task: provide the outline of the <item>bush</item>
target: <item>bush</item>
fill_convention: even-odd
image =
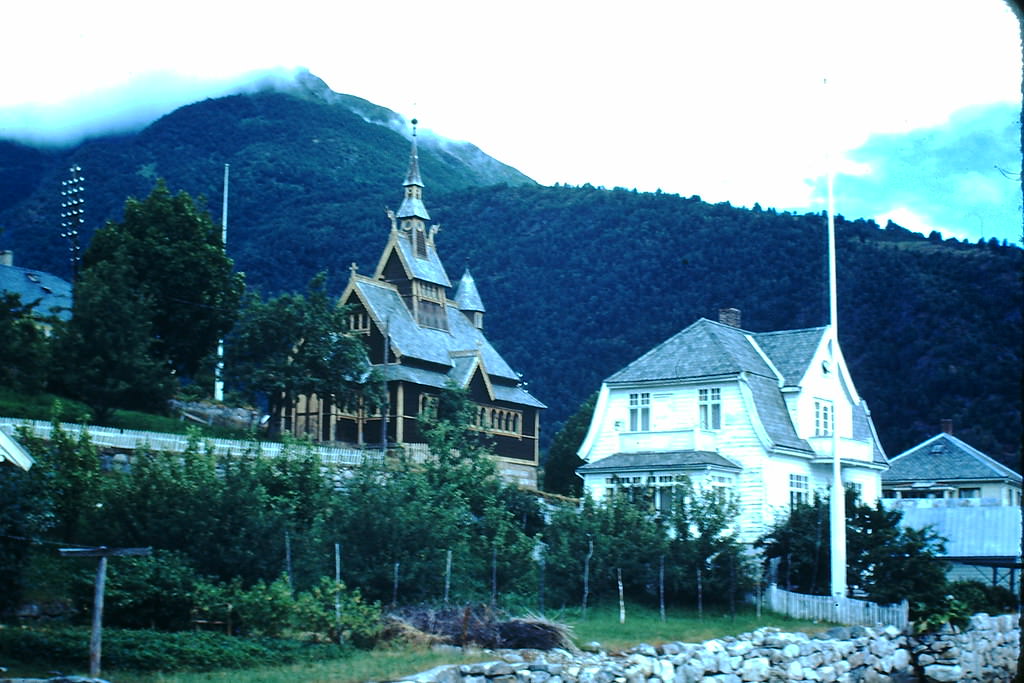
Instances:
[[[949,589],[954,598],[964,603],[971,614],[982,612],[992,615],[1011,613],[1017,611],[1018,601],[1016,595],[1011,591],[1001,586],[993,586],[977,581],[958,581],[950,584]]]
[[[347,591],[343,583],[323,577],[318,585],[298,596],[295,608],[295,624],[297,628],[313,633],[318,637],[325,635],[330,642],[346,642],[361,648],[368,648],[375,644],[383,628],[382,616],[379,604],[365,602],[358,590]],[[340,615],[335,610],[336,599]]]
[[[189,632],[167,633],[145,630],[103,629],[103,665],[106,670],[133,671],[179,671],[184,670],[205,671],[228,668],[245,668],[264,665],[276,665],[343,657],[350,651],[337,645],[303,643],[298,641],[271,639],[244,639],[211,632]],[[23,627],[0,627],[0,655],[28,663],[32,661],[32,652],[47,666],[61,665],[84,666],[88,660],[89,629],[81,627],[32,628]]]

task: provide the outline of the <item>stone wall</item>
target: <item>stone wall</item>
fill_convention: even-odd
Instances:
[[[1006,682],[1012,680],[1020,650],[1020,633],[1016,614],[993,617],[977,614],[965,630],[947,629],[942,633],[915,637],[894,628],[838,627],[816,637],[766,628],[747,634],[699,643],[667,643],[660,646],[640,645],[624,653],[605,653],[596,642],[585,648],[588,652],[520,650],[495,652],[499,659],[484,663],[442,666],[404,680],[411,683],[736,683],[751,681],[817,681],[823,683],[908,683],[914,681],[959,681],[979,683]]]

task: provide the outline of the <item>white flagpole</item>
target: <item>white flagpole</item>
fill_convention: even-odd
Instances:
[[[223,379],[224,363],[224,343],[223,338],[218,340],[217,357],[217,362],[215,370],[214,400],[219,401],[223,401],[224,397],[224,383]],[[224,171],[222,213],[222,242],[226,254],[227,234],[228,194],[229,170],[229,164],[224,164]]]
[[[846,573],[847,557],[845,506],[845,491],[842,483],[837,418],[838,409],[842,393],[837,392],[832,407],[831,421],[832,439],[832,486],[830,500],[830,560],[831,592],[834,598],[846,597],[847,589]],[[827,213],[828,235],[829,287],[831,341],[830,345],[833,374],[838,385],[838,317],[836,261],[833,153],[830,139],[826,143],[827,163]]]

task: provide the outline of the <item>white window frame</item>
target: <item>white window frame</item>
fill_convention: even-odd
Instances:
[[[629,431],[634,432],[646,432],[650,431],[650,394],[645,392],[629,393]]]
[[[815,399],[814,405],[815,417],[815,436],[830,436],[835,428],[835,415],[834,404],[830,401],[823,399]]]
[[[789,475],[789,487],[790,507],[794,508],[799,504],[809,504],[810,500],[810,496],[809,477],[806,475],[791,473]]]
[[[708,430],[715,431],[721,429],[722,417],[721,388],[714,387],[712,388],[702,388],[698,390],[699,416],[699,422],[701,430]]]

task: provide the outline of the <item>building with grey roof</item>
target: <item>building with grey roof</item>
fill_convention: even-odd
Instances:
[[[881,496],[880,475],[889,464],[875,432],[869,409],[856,390],[831,326],[757,333],[739,328],[739,311],[725,308],[718,322],[701,319],[647,352],[603,381],[591,423],[578,455],[587,463],[577,469],[586,491],[598,499],[626,486],[652,488],[655,502],[667,499],[664,489],[674,487],[682,476],[699,488],[725,488],[735,493],[741,509],[736,529],[743,541],[752,541],[796,502],[808,501],[815,492],[826,492],[832,481],[833,445],[837,440],[843,483],[871,503]]]
[[[883,497],[889,499],[951,498],[964,499],[990,499],[999,505],[1020,507],[1022,498],[1022,476],[984,453],[976,449],[953,435],[951,423],[946,423],[942,432],[892,458],[889,470],[882,475]]]
[[[0,251],[0,291],[18,295],[23,305],[34,304],[33,314],[39,321],[41,325],[46,326],[54,320],[66,321],[71,318],[72,296],[72,287],[70,283],[52,274],[42,271],[18,267],[13,264],[13,253],[9,251]]]
[[[385,441],[389,447],[403,446],[420,454],[425,448],[419,417],[433,410],[441,391],[452,385],[466,390],[474,408],[474,428],[484,435],[496,455],[500,473],[511,481],[535,487],[539,453],[540,412],[545,406],[523,387],[520,377],[489,342],[483,331],[485,308],[473,276],[466,270],[454,289],[438,253],[436,242],[437,226],[426,227],[429,215],[422,199],[423,184],[420,176],[415,129],[402,202],[397,212],[388,212],[391,228],[386,245],[372,275],[361,275],[354,266],[340,303],[349,307],[350,332],[364,335],[370,362],[388,383],[388,405],[384,415],[354,406],[334,406],[330,400],[303,396],[286,419],[291,430],[318,440],[379,446]]]

